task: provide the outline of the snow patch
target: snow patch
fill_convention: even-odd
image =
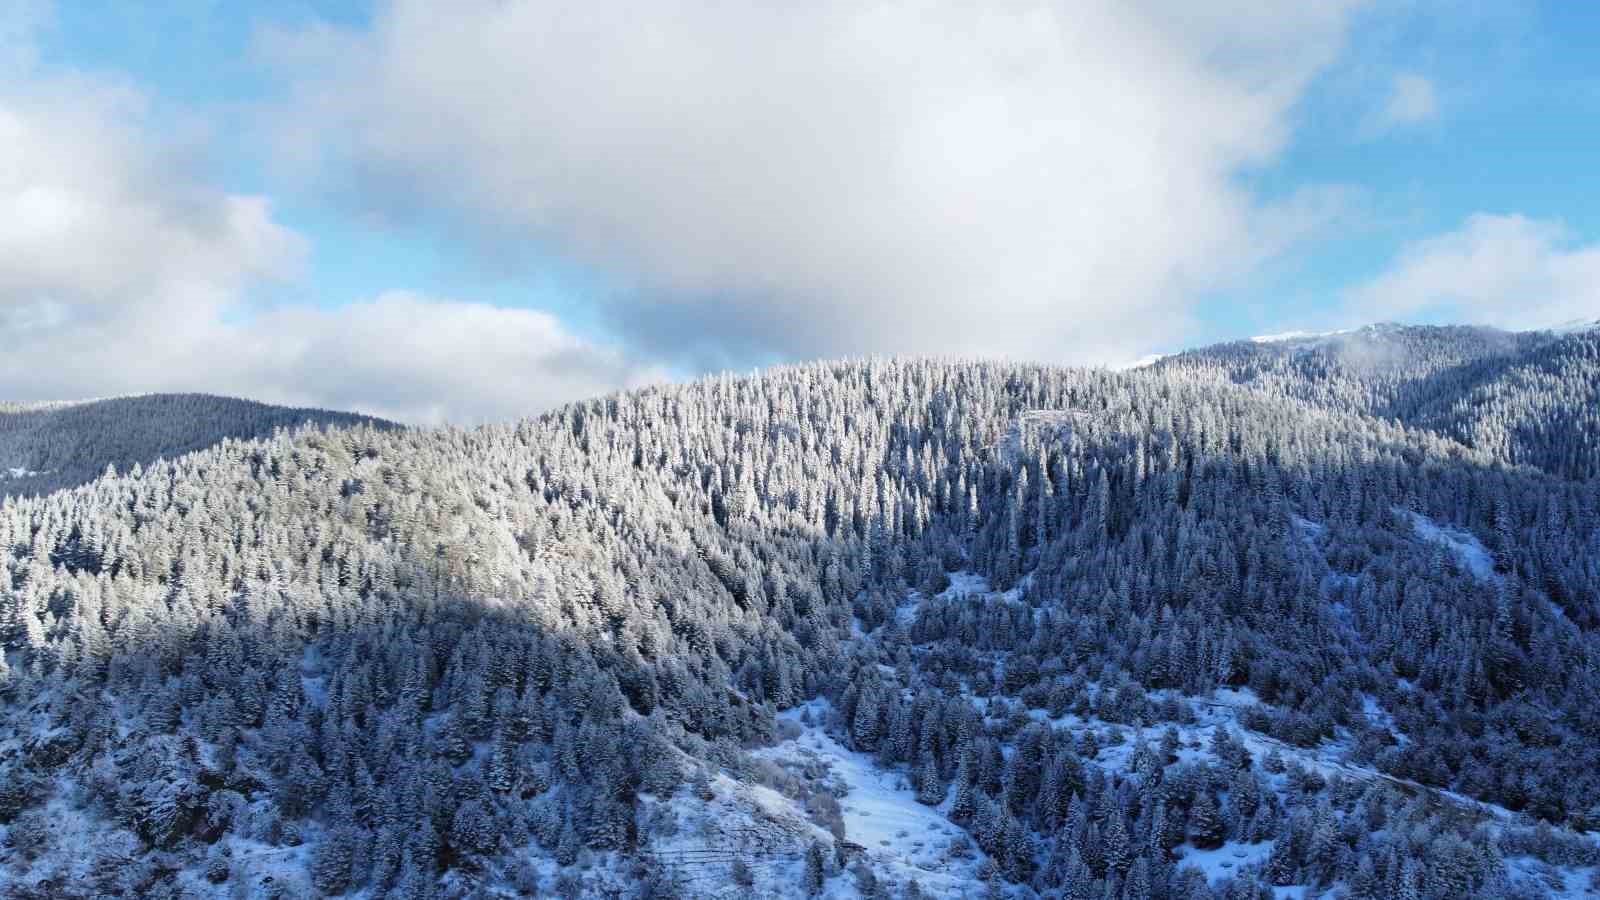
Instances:
[[[1502,822],[1514,821],[1516,815],[1506,808],[1474,799],[1458,793],[1424,786],[1416,782],[1381,773],[1376,768],[1347,762],[1349,745],[1347,740],[1326,741],[1314,747],[1299,747],[1250,730],[1239,721],[1241,711],[1260,701],[1249,689],[1218,689],[1212,693],[1212,701],[1195,700],[1196,725],[1179,727],[1180,735],[1186,743],[1200,742],[1205,747],[1215,729],[1224,728],[1233,732],[1257,762],[1276,751],[1286,763],[1316,772],[1326,778],[1335,775],[1363,782],[1383,782],[1426,793],[1467,813]],[[1271,778],[1275,788],[1283,789],[1286,776],[1278,775]]]
[[[1463,530],[1438,524],[1427,516],[1396,506],[1395,512],[1411,520],[1416,535],[1421,539],[1443,546],[1451,552],[1460,564],[1481,580],[1497,580],[1492,556],[1475,535]]]
[[[849,750],[816,725],[805,725],[802,716],[809,709],[812,721],[822,721],[828,708],[826,701],[817,700],[779,715],[801,727],[799,737],[754,752],[750,755],[780,761],[825,765],[832,776],[848,790],[840,799],[846,840],[861,845],[876,869],[904,880],[917,879],[930,896],[975,896],[981,888],[976,872],[984,855],[974,847],[965,859],[950,854],[951,847],[969,843],[964,831],[933,808],[917,802],[906,772],[879,768],[870,755]]]
[[[1190,866],[1200,869],[1211,884],[1226,878],[1238,876],[1245,867],[1264,863],[1271,851],[1272,842],[1265,841],[1252,844],[1230,841],[1217,848],[1204,850],[1185,844],[1177,849],[1181,855],[1179,866]]]
[[[1362,699],[1364,714],[1373,727],[1385,729],[1394,735],[1400,746],[1404,747],[1410,743],[1410,738],[1402,733],[1391,713],[1383,707],[1379,701],[1371,695],[1363,694]]]
[[[1171,355],[1164,353],[1151,353],[1132,360],[1127,360],[1111,364],[1106,367],[1113,371],[1128,371],[1148,367]]]
[[[986,594],[991,592],[989,582],[984,576],[968,571],[950,572],[948,576],[950,584],[939,596],[942,598],[959,596],[967,594]]]
[[[1568,866],[1557,866],[1525,857],[1506,859],[1507,870],[1512,882],[1540,892],[1542,896],[1563,900],[1567,898],[1592,898],[1596,896],[1595,886],[1600,885],[1600,871],[1592,867],[1577,868]]]
[[[1260,344],[1292,342],[1318,338],[1327,336],[1332,333],[1324,332],[1313,332],[1301,330],[1293,330],[1285,332],[1254,336],[1249,339],[1252,343]]]
[[[1585,320],[1581,319],[1574,319],[1559,324],[1545,330],[1555,334],[1566,335],[1584,333],[1593,330],[1600,330],[1600,319]]]
[[[1292,516],[1291,521],[1294,532],[1306,548],[1314,551],[1318,550],[1317,542],[1327,530],[1325,525],[1297,516]]]

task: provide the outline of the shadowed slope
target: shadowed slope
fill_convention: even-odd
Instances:
[[[282,407],[245,400],[202,394],[155,394],[80,402],[29,404],[0,404],[0,497],[33,495],[82,484],[100,475],[108,464],[122,470],[208,447],[226,438],[251,439],[270,436],[276,429],[311,423],[324,426],[372,425],[391,429],[395,424],[367,416],[319,409]]]

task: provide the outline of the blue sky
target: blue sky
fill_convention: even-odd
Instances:
[[[261,303],[306,302],[334,308],[400,285],[423,294],[460,296],[498,305],[531,307],[556,312],[577,332],[601,336],[585,299],[605,289],[604,275],[522,246],[513,258],[499,252],[485,254],[452,238],[453,224],[443,214],[395,221],[340,200],[338,186],[287,184],[274,167],[272,143],[264,138],[256,112],[284,98],[283,79],[262,62],[259,46],[266,32],[328,26],[356,29],[371,27],[377,6],[363,2],[240,3],[199,0],[159,0],[149,4],[56,3],[37,48],[51,66],[98,71],[112,78],[127,79],[147,93],[157,118],[182,121],[202,116],[213,130],[205,146],[218,183],[229,190],[272,197],[276,219],[309,239],[311,253],[303,277],[262,292]]]
[[[1297,137],[1278,162],[1251,178],[1265,192],[1281,193],[1307,183],[1346,184],[1362,191],[1363,221],[1295,255],[1266,283],[1255,301],[1268,307],[1260,327],[1290,320],[1260,297],[1290,294],[1302,296],[1309,307],[1335,310],[1340,290],[1382,273],[1408,244],[1450,231],[1476,213],[1515,214],[1566,225],[1579,243],[1600,239],[1600,207],[1587,199],[1600,196],[1600,170],[1588,163],[1600,147],[1600,72],[1590,60],[1600,34],[1600,6],[1579,3],[1506,4],[1473,22],[1454,15],[1394,22],[1379,15],[1353,29],[1349,60],[1318,78],[1299,105]],[[1414,125],[1371,135],[1349,127],[1370,97],[1372,69],[1414,72],[1430,80],[1437,95],[1437,112]],[[1451,321],[1450,310],[1418,320]]]
[[[1100,365],[1240,335],[1394,320],[1531,328],[1600,315],[1600,176],[1593,165],[1600,125],[1599,10],[1590,4],[1325,3],[1309,9],[1239,0],[1214,4],[1023,2],[981,14],[964,5],[819,4],[807,10],[496,2],[56,4],[11,0],[19,26],[0,43],[13,69],[0,106],[17,128],[15,175],[0,188],[16,225],[0,236],[0,334],[25,351],[0,367],[0,393],[45,397],[192,388],[366,409],[417,421],[505,419],[589,394],[708,370],[857,353],[986,354]]]

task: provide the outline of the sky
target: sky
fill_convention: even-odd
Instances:
[[[564,402],[665,380],[821,357],[897,354],[1000,357],[1079,365],[1119,365],[1156,353],[1255,334],[1343,328],[1376,321],[1482,324],[1520,330],[1600,317],[1600,120],[1600,5],[1562,2],[1081,0],[1073,2],[557,3],[492,0],[357,2],[158,0],[137,4],[0,0],[0,400],[68,399],[159,391],[199,391],[368,412],[418,424],[512,421]]]

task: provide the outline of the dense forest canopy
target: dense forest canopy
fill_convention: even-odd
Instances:
[[[414,898],[543,892],[699,896],[659,851],[677,832],[663,823],[773,777],[763,755],[792,742],[797,712],[889,772],[966,834],[982,890],[1015,897],[1258,897],[1283,884],[1337,889],[1350,897],[1543,896],[1526,867],[1573,873],[1600,864],[1600,846],[1580,832],[1600,825],[1600,494],[1596,437],[1600,336],[1385,327],[1309,341],[1220,345],[1127,373],[959,360],[819,362],[598,398],[514,424],[412,431],[291,411],[217,414],[191,438],[150,432],[113,454],[65,423],[53,438],[28,437],[65,471],[117,461],[117,470],[78,486],[0,502],[0,813],[11,855],[0,878],[16,896],[342,894]],[[730,867],[724,877],[782,893],[915,897],[925,888],[837,830],[795,843],[794,880]],[[1214,879],[1183,861],[1212,848],[1262,847],[1259,862]],[[99,838],[83,860],[66,859],[49,823],[71,814]],[[784,776],[781,794],[813,810],[828,805]],[[278,852],[293,861],[263,882],[257,860]],[[1220,697],[1244,698],[1227,722],[1207,718]],[[83,426],[120,443],[114,417]]]
[[[211,446],[225,438],[249,439],[269,437],[276,429],[313,424],[348,427],[365,423],[379,428],[396,426],[368,416],[317,409],[291,408],[201,394],[154,394],[77,402],[22,404],[0,402],[0,496],[37,494],[85,483],[111,469],[122,471]]]

